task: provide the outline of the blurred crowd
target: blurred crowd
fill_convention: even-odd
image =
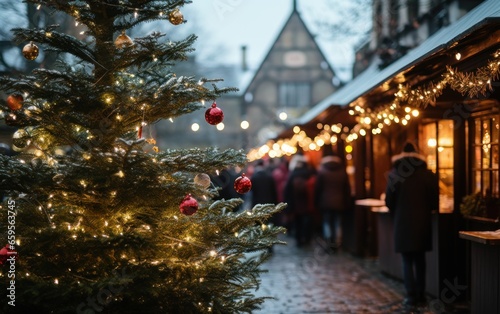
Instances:
[[[236,169],[225,169],[214,182],[222,188],[220,192],[221,198],[239,197],[245,199],[242,210],[254,207],[257,204],[275,204],[283,202],[287,204],[286,209],[272,217],[270,223],[286,227],[290,236],[294,237],[298,246],[307,246],[315,237],[320,237],[334,250],[340,248],[342,244],[342,214],[352,207],[351,190],[347,173],[345,159],[333,151],[330,146],[323,149],[320,158],[317,162],[312,162],[304,153],[298,153],[290,157],[260,159],[253,162],[243,171],[251,179],[252,188],[249,193],[242,195],[237,193],[231,184],[226,184],[240,175]]]

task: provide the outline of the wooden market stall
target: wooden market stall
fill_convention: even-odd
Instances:
[[[348,111],[357,121],[342,139],[352,148],[352,164],[356,199],[380,199],[385,190],[387,173],[391,166],[391,156],[399,153],[405,141],[413,141],[426,157],[428,166],[438,175],[440,187],[440,209],[433,217],[433,251],[427,255],[428,269],[427,293],[445,302],[470,298],[471,282],[476,284],[486,278],[471,278],[470,265],[470,243],[459,237],[459,230],[495,230],[500,228],[499,190],[500,86],[500,9],[498,2],[489,0],[483,3],[456,22],[442,29],[387,67],[380,69],[375,62],[353,80],[319,104],[303,117],[302,125],[333,125],[340,120],[328,120],[331,109]],[[381,271],[401,279],[400,258],[392,249],[392,220],[387,212],[369,209],[376,218],[376,225],[359,224],[357,218],[348,220],[346,241],[354,253],[378,256]],[[366,239],[367,228],[377,240],[375,248],[360,247],[356,239]],[[449,286],[455,282],[465,289],[449,294]],[[477,196],[476,203],[464,205],[464,197]]]

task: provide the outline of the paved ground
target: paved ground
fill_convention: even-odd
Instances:
[[[322,244],[318,239],[310,246],[298,248],[290,237],[286,237],[287,246],[275,246],[272,258],[263,266],[270,271],[262,276],[262,284],[256,294],[260,296],[271,296],[277,299],[266,301],[261,310],[255,313],[263,314],[336,313],[421,313],[464,313],[464,311],[459,312],[455,309],[445,308],[439,300],[428,299],[428,306],[416,308],[406,308],[401,304],[404,297],[404,288],[401,282],[390,278],[380,273],[376,259],[365,259],[353,257],[350,253],[340,251],[335,253],[324,251]]]

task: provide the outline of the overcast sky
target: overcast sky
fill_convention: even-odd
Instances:
[[[190,23],[195,24],[196,28],[202,30],[196,34],[200,37],[196,45],[198,59],[212,62],[241,63],[241,45],[247,45],[247,60],[250,67],[256,68],[264,58],[292,11],[292,0],[194,0],[192,4],[187,5],[183,10],[185,18]],[[331,40],[328,34],[319,34],[316,20],[321,19],[338,20],[342,18],[333,7],[340,7],[351,0],[298,0],[298,10],[312,34],[316,36],[318,43],[339,77],[344,81],[350,79],[353,59],[353,44],[359,42],[360,38],[354,38],[338,40]],[[367,23],[365,21],[344,21],[355,26],[357,22]]]
[[[187,5],[181,9],[188,23],[174,27],[169,24],[152,24],[148,27],[171,35],[195,33],[198,37],[195,47],[198,60],[202,62],[241,64],[241,45],[247,45],[247,62],[250,68],[257,68],[263,60],[291,13],[293,0],[193,0],[193,3]],[[354,56],[353,45],[359,42],[360,38],[351,37],[331,38],[330,34],[318,32],[317,21],[327,21],[347,23],[353,27],[357,25],[366,25],[366,20],[362,21],[345,20],[341,8],[353,3],[353,0],[297,0],[299,12],[312,34],[317,35],[316,39],[325,56],[328,60],[341,80],[346,81],[351,78],[351,70]],[[24,9],[25,4],[19,0],[0,0],[0,24],[5,30],[14,27],[25,27],[24,20],[7,8],[15,2]]]

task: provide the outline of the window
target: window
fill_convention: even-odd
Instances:
[[[288,82],[286,83],[281,83],[279,87],[279,105],[285,107],[297,108],[302,107],[309,107],[311,100],[311,88],[309,84],[305,83]]]
[[[472,188],[474,193],[480,193],[485,196],[499,197],[499,131],[499,115],[478,118],[473,121],[473,129],[472,127],[474,141],[472,149],[473,150],[472,165]]]
[[[428,168],[438,175],[440,191],[440,212],[445,213],[453,212],[453,203],[454,187],[453,183],[454,169],[453,146],[454,145],[453,130],[454,125],[453,120],[441,120],[423,125],[420,129],[419,144],[422,153],[426,158]]]
[[[407,3],[408,20],[411,25],[416,21],[417,21],[419,13],[419,0],[408,0]]]

